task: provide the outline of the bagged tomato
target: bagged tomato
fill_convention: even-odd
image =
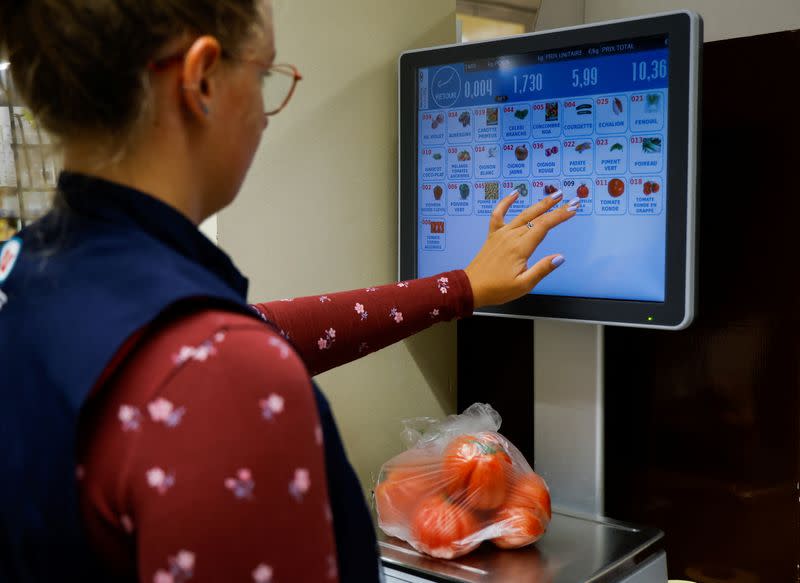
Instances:
[[[517,448],[497,432],[501,423],[500,415],[487,404],[475,403],[460,415],[452,415],[443,420],[419,418],[404,421],[403,436],[407,449],[384,464],[374,491],[374,498],[380,528],[388,535],[403,539],[416,549],[435,557],[450,559],[469,553],[487,539],[502,549],[518,548],[533,543],[543,535],[551,519],[551,507],[549,491],[543,479],[535,473]]]

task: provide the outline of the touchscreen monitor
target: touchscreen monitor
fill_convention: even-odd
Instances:
[[[498,200],[516,190],[520,195],[507,214],[507,220],[558,189],[564,193],[563,205],[576,197],[580,202],[577,216],[549,234],[531,259],[561,252],[568,261],[543,281],[528,296],[510,304],[482,309],[483,313],[527,317],[545,317],[607,323],[674,328],[685,327],[692,318],[694,297],[694,226],[698,68],[700,21],[695,14],[683,12],[527,35],[504,40],[415,51],[401,56],[401,277],[423,277],[466,266],[485,241],[490,215]]]

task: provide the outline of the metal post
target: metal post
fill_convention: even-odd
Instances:
[[[535,323],[534,362],[534,468],[549,484],[553,498],[553,505],[562,509],[595,516],[603,516],[603,326],[576,324],[538,319]]]

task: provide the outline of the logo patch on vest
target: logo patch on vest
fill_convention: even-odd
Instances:
[[[0,284],[4,283],[10,274],[18,258],[22,248],[22,241],[16,237],[9,240],[0,250]]]

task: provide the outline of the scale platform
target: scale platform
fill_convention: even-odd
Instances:
[[[663,534],[659,529],[642,527],[604,519],[589,518],[554,510],[548,531],[542,539],[530,547],[509,551],[498,550],[487,542],[475,551],[463,557],[449,561],[432,558],[417,552],[405,542],[378,532],[379,547],[387,583],[461,582],[466,583],[504,582],[557,583],[665,583],[667,579],[666,555],[663,549]]]

